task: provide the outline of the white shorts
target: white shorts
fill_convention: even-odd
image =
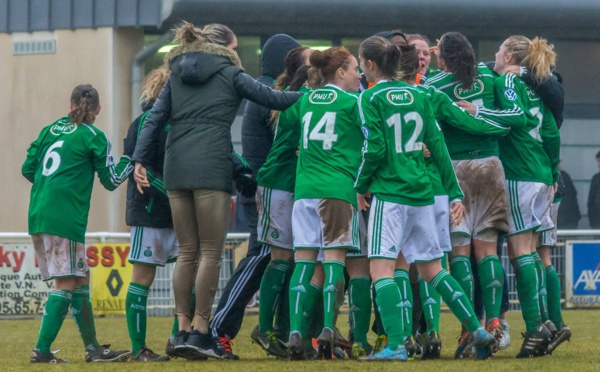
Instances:
[[[551,246],[549,247],[555,246],[558,240],[557,237],[557,220],[558,210],[561,202],[556,202],[551,204],[550,213],[551,220],[555,226],[548,230],[542,232],[540,236],[539,246]],[[543,230],[544,226],[539,229]]]
[[[268,188],[269,187],[258,186],[256,194],[256,204],[258,212],[257,234],[259,242],[278,248],[289,249],[293,249],[292,222],[292,216],[294,201],[294,194],[286,191]]]
[[[432,261],[444,256],[440,246],[436,226],[434,205],[416,207],[389,202],[378,201],[374,196],[371,206],[368,229],[369,233],[369,259],[385,259],[396,260],[400,251],[408,263]]]
[[[459,225],[451,227],[451,234],[470,238],[461,242],[452,241],[454,246],[470,244],[471,239],[489,241],[489,237],[496,237],[497,233],[489,234],[481,234],[488,230],[508,231],[507,212],[507,202],[504,181],[504,171],[500,161],[495,155],[487,158],[452,161],[455,172],[464,196],[463,204],[465,213]],[[458,244],[465,241],[465,244]],[[495,242],[496,238],[491,241]]]
[[[506,187],[507,197],[509,201],[508,215],[509,227],[509,236],[529,231],[540,232],[553,228],[554,226],[550,217],[550,208],[553,198],[553,187],[542,183],[506,180]]]
[[[86,274],[89,269],[86,258],[85,247],[83,243],[70,240],[70,239],[50,234],[41,233],[32,235],[32,239],[36,256],[41,274],[44,281],[56,278],[73,277],[82,278],[86,277]]]
[[[156,228],[131,226],[131,245],[129,257],[129,262],[157,266],[164,266],[168,263],[175,262],[178,256],[179,246],[174,229],[172,228]]]
[[[452,252],[452,246],[450,238],[450,230],[449,204],[448,195],[436,195],[435,198],[434,210],[439,242],[440,243],[440,247],[443,252]]]
[[[351,204],[345,201],[337,199],[299,199],[294,202],[292,218],[294,249],[346,249],[359,252],[359,233],[357,209]]]
[[[346,258],[359,258],[368,257],[368,234],[367,223],[365,215],[368,212],[359,211],[358,215],[359,233],[359,244],[360,252],[348,251]]]

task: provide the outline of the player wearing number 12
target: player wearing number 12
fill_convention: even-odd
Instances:
[[[50,348],[70,307],[85,346],[86,361],[120,361],[129,358],[129,351],[112,351],[97,342],[91,303],[89,296],[89,270],[85,256],[84,239],[87,223],[94,177],[96,172],[101,183],[107,190],[114,190],[125,180],[132,167],[127,156],[116,167],[110,154],[110,142],[104,133],[93,124],[100,109],[98,92],[90,85],[80,85],[75,88],[71,96],[71,111],[69,115],[43,128],[37,140],[33,142],[27,152],[27,157],[22,167],[22,175],[32,183],[29,212],[29,233],[32,237],[39,267],[44,280],[55,279],[55,288],[50,294],[45,307],[38,341],[30,357],[31,363],[62,363],[67,361],[56,358]]]
[[[428,147],[442,179],[443,184],[447,185],[453,224],[459,223],[462,216],[461,192],[445,145],[443,136],[437,124],[428,98],[419,89],[400,80],[414,80],[419,67],[418,53],[413,45],[395,45],[383,38],[376,36],[364,40],[359,49],[362,70],[369,81],[376,83],[374,87],[362,93],[359,100],[359,106],[365,140],[362,160],[355,186],[358,195],[358,204],[361,209],[368,207],[364,196],[369,191],[374,195],[369,217],[369,249],[370,269],[383,325],[388,336],[388,344],[382,351],[358,360],[407,361],[407,353],[404,346],[402,314],[399,310],[405,301],[394,278],[394,272],[400,251],[408,263],[416,262],[420,276],[435,288],[452,311],[473,336],[477,359],[484,359],[490,356],[495,339],[480,326],[470,303],[456,280],[442,269],[439,259],[443,256],[436,228],[433,189],[426,170],[423,152],[423,142]]]
[[[344,288],[344,272],[346,252],[358,250],[358,218],[355,193],[353,185],[360,160],[360,150],[363,138],[360,128],[357,105],[357,94],[360,78],[357,60],[344,47],[334,47],[323,52],[315,51],[309,56],[312,67],[309,73],[313,81],[318,79],[317,85],[325,85],[304,96],[291,108],[295,113],[296,120],[301,121],[301,132],[295,190],[295,200],[292,215],[293,241],[296,257],[296,264],[290,284],[290,349],[292,358],[300,358],[303,353],[302,334],[304,330],[303,315],[305,311],[310,314],[312,309],[308,309],[310,287],[319,250],[323,251],[324,283],[318,283],[323,287],[324,327],[318,338],[319,350],[325,359],[330,359],[334,342],[335,317],[337,293]]]

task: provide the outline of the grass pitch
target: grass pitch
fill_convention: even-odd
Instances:
[[[56,370],[75,371],[88,370],[117,372],[122,371],[187,371],[191,369],[206,371],[313,371],[317,370],[370,371],[396,370],[411,371],[507,371],[567,371],[572,372],[600,370],[600,332],[596,332],[595,326],[600,324],[600,311],[564,311],[564,318],[573,331],[572,341],[565,343],[551,356],[525,360],[513,359],[520,347],[522,339],[519,333],[525,328],[519,312],[510,312],[508,318],[511,328],[512,343],[508,349],[500,352],[490,360],[479,362],[471,360],[454,360],[453,356],[459,331],[459,324],[450,313],[442,313],[441,334],[443,342],[442,359],[434,361],[423,361],[416,359],[407,363],[359,363],[352,360],[300,362],[281,361],[267,355],[258,346],[252,344],[248,334],[258,321],[257,315],[246,316],[242,329],[234,342],[234,352],[242,357],[240,361],[227,361],[211,360],[204,362],[189,362],[177,359],[165,363],[145,364],[130,362],[124,363],[86,364],[81,340],[73,320],[68,316],[52,349],[60,349],[59,357],[72,361],[70,365],[30,365],[28,358],[37,338],[41,319],[21,320],[0,320],[0,371],[37,370],[41,371]],[[97,337],[101,343],[111,343],[114,349],[131,349],[125,317],[96,318]],[[172,318],[148,318],[147,345],[156,352],[163,354],[166,341],[172,326]],[[341,316],[338,322],[343,334],[347,334],[347,316]]]

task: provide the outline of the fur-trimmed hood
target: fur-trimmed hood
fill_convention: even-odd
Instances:
[[[223,69],[230,66],[238,66],[241,70],[241,63],[237,54],[225,47],[216,44],[195,42],[174,48],[170,53],[168,63],[173,76],[180,78],[183,83],[193,85],[202,83]]]

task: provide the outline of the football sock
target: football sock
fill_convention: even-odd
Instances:
[[[372,304],[370,291],[371,283],[369,276],[362,276],[360,277],[354,278],[349,281],[348,295],[349,301],[349,310],[352,320],[354,341],[360,343],[365,347],[367,344],[367,335],[369,328]]]
[[[260,332],[272,331],[274,315],[280,294],[285,280],[285,276],[290,266],[289,262],[285,260],[272,260],[268,265],[261,280],[260,289],[259,316],[259,326]]]
[[[536,278],[536,266],[534,260],[529,253],[517,257],[512,260],[517,282],[517,290],[524,320],[526,324],[526,329],[528,333],[532,333],[536,331],[541,321],[538,298],[538,292]]]
[[[413,297],[411,285],[410,286],[409,272],[405,270],[401,269],[395,269],[394,274],[394,280],[398,286],[401,294],[402,304],[401,310],[402,314],[404,327],[403,328],[403,336],[404,338],[412,336],[412,317]]]
[[[419,278],[420,290],[420,296],[422,304],[424,317],[425,318],[427,330],[425,331],[428,333],[432,331],[439,331],[440,311],[440,296],[434,287],[421,278]]]
[[[293,262],[289,262],[288,270],[285,275],[282,289],[280,293],[276,307],[275,317],[274,324],[275,322],[275,327],[281,335],[288,336],[290,331],[289,304],[289,286],[290,282],[294,269]]]
[[[77,286],[73,292],[71,307],[71,312],[74,319],[79,330],[81,337],[86,348],[93,347],[99,348],[100,345],[96,338],[95,324],[92,305],[90,299],[90,292],[89,285],[84,285],[80,286]]]
[[[131,282],[129,285],[126,297],[126,313],[127,325],[132,346],[132,351],[136,356],[142,348],[146,346],[147,311],[146,311],[149,288],[137,283]]]
[[[72,300],[72,292],[67,290],[53,290],[49,295],[45,306],[37,343],[35,349],[40,351],[43,354],[47,354],[51,352],[50,348],[57,336],[68,310]]]
[[[303,314],[303,328],[301,334],[303,338],[307,337],[312,338],[318,329],[322,329],[322,311],[316,312],[318,306],[321,302],[323,297],[323,289],[314,283],[310,283],[307,291]]]
[[[561,307],[561,291],[560,280],[556,271],[554,267],[551,265],[547,267],[546,266],[547,290],[548,314],[550,319],[559,331],[563,326],[562,312]]]
[[[297,260],[294,271],[290,283],[289,295],[290,311],[290,332],[301,332],[304,328],[303,313],[309,285],[315,270],[315,266],[316,262],[311,260]]]
[[[547,287],[546,278],[546,269],[542,261],[537,252],[532,252],[531,256],[534,260],[536,267],[536,273],[538,284],[538,298],[540,313],[541,318],[542,322],[549,320],[548,313],[547,292],[546,285]]]
[[[337,307],[337,302],[338,288],[343,291],[345,279],[344,274],[344,270],[345,266],[344,262],[337,261],[333,260],[334,261],[326,261],[323,263],[325,274],[325,278],[323,290],[324,312],[324,326],[333,330],[335,329],[335,315]]]
[[[467,330],[471,333],[475,332],[480,326],[479,322],[468,299],[463,290],[456,280],[444,270],[441,270],[431,281],[430,283],[440,295],[452,312],[459,320]]]
[[[496,255],[490,255],[477,261],[482,297],[487,320],[499,318],[502,300],[502,292],[504,284],[504,280],[503,269],[499,257]]]
[[[460,255],[454,255],[450,261],[450,271],[452,276],[459,284],[462,288],[468,300],[471,305],[473,304],[474,296],[474,285],[471,264],[470,258],[468,256]]]
[[[392,278],[383,278],[378,280],[373,284],[377,293],[377,302],[383,326],[388,337],[388,347],[392,350],[396,350],[400,345],[404,345],[403,328],[404,328],[403,315],[399,310],[402,305],[402,300],[399,287]]]

